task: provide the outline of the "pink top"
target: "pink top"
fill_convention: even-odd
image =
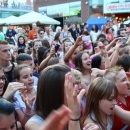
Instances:
[[[69,62],[69,67],[73,69],[75,69],[76,68],[74,64],[70,61]]]

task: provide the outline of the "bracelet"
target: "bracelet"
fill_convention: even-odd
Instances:
[[[32,113],[30,114],[24,113],[24,116],[26,117],[30,117],[34,114]]]
[[[104,58],[108,58],[108,56],[104,56]]]
[[[80,116],[78,119],[69,119],[72,121],[79,121],[80,120]]]

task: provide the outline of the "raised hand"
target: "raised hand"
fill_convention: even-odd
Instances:
[[[22,99],[26,106],[26,110],[30,110],[28,111],[32,110],[33,101],[35,100],[35,96],[31,98],[30,99],[27,95],[27,90],[25,90],[23,94],[21,92],[20,94]]]
[[[10,82],[3,96],[3,98],[8,99],[6,100],[11,100],[16,91],[21,90],[23,90],[27,87],[23,85],[25,84],[17,82],[12,82],[11,84]]]
[[[82,35],[78,37],[77,38],[77,39],[74,45],[79,46],[83,44],[84,42],[82,40],[83,35]]]
[[[69,121],[70,117],[70,110],[65,106],[60,107],[58,110],[51,112],[51,113],[47,118],[44,123],[39,129],[40,130],[63,130]]]
[[[72,111],[71,113],[71,117],[72,119],[76,119],[80,118],[80,106],[81,100],[83,96],[85,93],[85,89],[82,89],[79,93],[78,91],[78,87],[77,85],[73,86],[73,82],[71,73],[67,73],[65,76],[65,85],[64,83],[65,91],[66,98],[67,100],[67,104],[71,111]]]

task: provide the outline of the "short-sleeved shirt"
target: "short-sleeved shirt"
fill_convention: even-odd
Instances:
[[[16,110],[22,110],[22,111],[24,114],[26,110],[26,106],[22,99],[19,91],[16,91],[16,92],[13,97],[13,101],[15,102],[13,102],[15,109]],[[34,106],[35,100],[33,101],[32,112],[34,110]],[[34,86],[35,91],[37,91],[37,86]]]

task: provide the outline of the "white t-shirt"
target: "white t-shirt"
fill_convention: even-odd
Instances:
[[[91,29],[90,34],[92,38],[92,42],[96,42],[97,38],[100,33],[100,30],[97,31],[99,32],[96,32],[92,30]]]
[[[20,110],[21,109],[23,113],[25,113],[26,107],[26,106],[22,99],[19,91],[16,91],[16,92],[13,97],[14,102],[13,102],[15,109],[16,110]],[[35,100],[33,101],[32,112],[34,109]],[[37,86],[34,86],[34,90],[37,91]]]
[[[118,29],[117,25],[113,25],[113,27],[112,27],[114,30],[114,37],[117,37],[117,33]]]

